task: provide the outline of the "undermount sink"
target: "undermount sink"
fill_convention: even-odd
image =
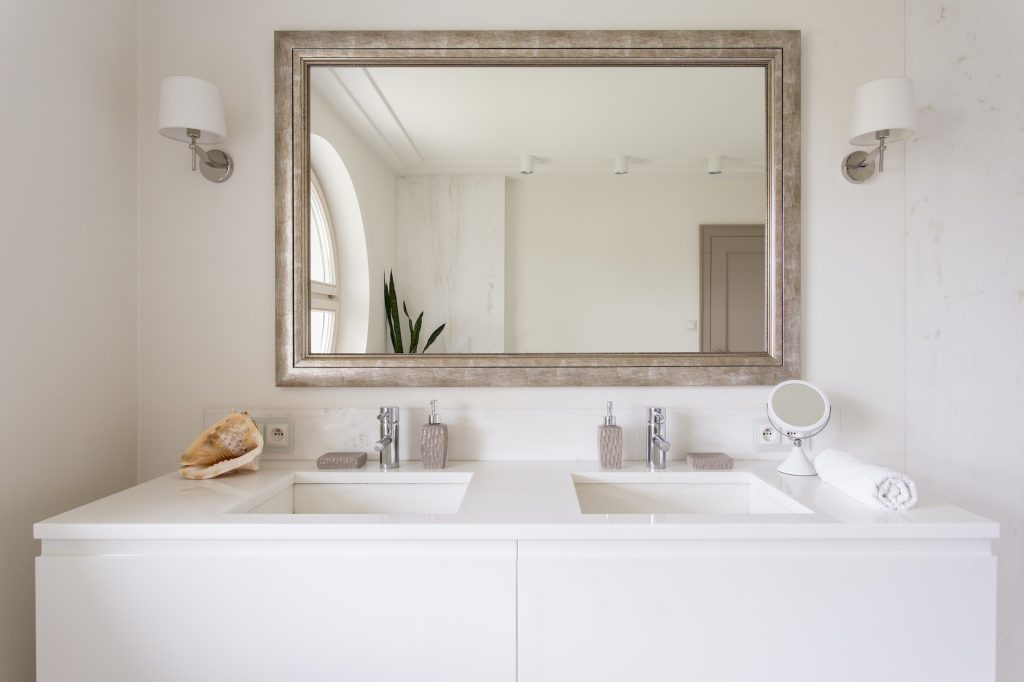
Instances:
[[[811,511],[788,496],[747,472],[603,472],[572,475],[581,513],[588,514],[765,514],[811,513]]]
[[[390,472],[314,472],[296,473],[291,485],[265,500],[259,501],[249,509],[239,510],[253,514],[452,514],[457,513],[473,474],[461,472]]]

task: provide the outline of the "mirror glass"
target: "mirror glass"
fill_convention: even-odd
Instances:
[[[785,426],[794,430],[806,429],[818,426],[820,422],[828,416],[829,407],[823,393],[812,385],[801,381],[790,381],[779,385],[773,391],[769,400],[769,408],[775,418]]]
[[[309,78],[309,308],[310,352],[347,354],[408,352],[492,354],[507,353],[646,353],[765,352],[768,244],[765,227],[768,207],[766,69],[762,66],[486,66],[313,66]],[[817,404],[810,395],[785,393],[781,409],[798,420],[809,418]],[[393,273],[394,289],[384,283]]]

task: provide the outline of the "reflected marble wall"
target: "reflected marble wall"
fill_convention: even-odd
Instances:
[[[407,300],[412,317],[424,310],[421,349],[431,331],[443,322],[448,326],[431,348],[430,353],[504,353],[505,320],[505,178],[501,176],[410,176],[397,179],[395,276],[398,298]]]

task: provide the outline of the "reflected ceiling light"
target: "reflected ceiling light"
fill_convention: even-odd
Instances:
[[[617,175],[624,175],[629,173],[629,160],[627,156],[623,155],[617,155],[614,159],[614,173]]]
[[[522,154],[520,158],[520,173],[525,175],[534,174],[534,158],[532,155]]]
[[[867,82],[855,90],[850,144],[861,146],[877,146],[869,152],[855,151],[844,157],[841,169],[844,177],[852,183],[861,184],[875,175],[877,157],[877,172],[884,172],[884,155],[887,148],[886,143],[903,140],[914,135],[916,125],[912,81],[906,78],[889,78]]]
[[[707,172],[710,175],[715,175],[722,174],[722,157],[718,154],[713,154],[708,157]]]
[[[220,88],[215,84],[202,79],[184,76],[168,76],[163,79],[161,85],[158,125],[159,133],[171,139],[188,143],[192,153],[192,171],[197,170],[197,156],[200,161],[199,168],[205,178],[217,183],[225,182],[233,173],[233,161],[228,154],[220,150],[203,150],[198,143],[217,144],[226,140],[226,125]]]

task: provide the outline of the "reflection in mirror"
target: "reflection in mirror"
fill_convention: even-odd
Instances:
[[[368,252],[365,231],[359,199],[350,173],[336,147],[325,137],[310,135],[310,219],[309,223],[310,335],[310,351],[314,353],[367,353],[371,323],[371,307]]]
[[[802,432],[818,423],[827,414],[826,403],[823,395],[820,391],[809,384],[801,382],[781,384],[777,390],[772,393],[771,408],[778,420],[792,430],[797,430]]]
[[[310,195],[310,261],[311,351],[315,353],[334,353],[335,345],[334,341],[339,314],[336,259],[335,250],[334,227],[327,210],[327,203],[316,174],[311,172]]]
[[[384,278],[393,269],[399,301],[414,315],[423,310],[425,330],[446,324],[430,353],[766,352],[767,166],[766,68],[758,66],[684,67],[377,67],[313,66],[310,70],[309,118],[312,183],[310,190],[310,351],[314,353],[392,353],[385,315]],[[533,173],[521,173],[522,156],[531,157]]]

